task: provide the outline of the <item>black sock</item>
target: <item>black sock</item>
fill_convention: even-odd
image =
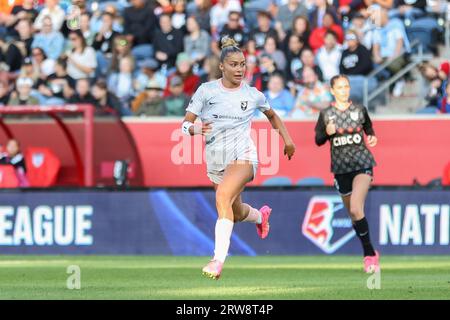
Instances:
[[[365,217],[364,218],[358,221],[353,222],[353,227],[356,232],[356,233],[362,244],[364,253],[364,256],[375,256],[375,252],[370,240],[368,223]]]

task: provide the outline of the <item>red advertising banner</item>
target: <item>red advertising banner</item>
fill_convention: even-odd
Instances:
[[[446,164],[450,161],[450,117],[391,118],[373,117],[374,127],[378,140],[378,145],[371,149],[378,164],[375,170],[374,185],[411,185],[415,179],[421,184],[425,184],[436,178],[442,178]],[[193,137],[182,136],[180,128],[182,120],[149,120],[131,119],[125,121],[136,143],[141,158],[145,186],[207,186],[212,184],[206,176],[206,164],[201,160],[202,156],[197,150],[205,147],[201,137]],[[333,179],[330,169],[329,143],[319,148],[315,145],[314,138],[315,121],[285,121],[286,125],[297,147],[294,158],[289,162],[283,154],[283,144],[281,139],[271,133],[269,121],[259,120],[254,122],[252,127],[260,161],[257,176],[251,185],[266,185],[268,178],[283,177],[292,184],[323,181],[327,185],[332,185]]]

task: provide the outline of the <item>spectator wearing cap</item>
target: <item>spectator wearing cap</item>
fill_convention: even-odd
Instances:
[[[331,30],[336,34],[338,43],[342,44],[344,39],[344,32],[341,26],[334,22],[333,17],[330,13],[326,12],[323,17],[323,21],[322,25],[315,28],[312,32],[309,39],[309,45],[313,50],[315,52],[324,45],[325,34]]]
[[[308,10],[303,4],[300,0],[288,0],[286,4],[281,5],[276,16],[276,28],[278,32],[285,33],[291,29],[294,19],[299,16],[307,16]]]
[[[55,68],[55,73],[54,73],[43,79],[38,79],[36,85],[38,92],[39,104],[44,105],[58,105],[63,104],[69,99],[73,96],[75,87],[75,80],[70,77],[67,73],[66,69],[67,65],[66,59],[60,58],[56,61]]]
[[[339,65],[341,60],[342,52],[342,46],[337,43],[337,38],[336,34],[332,31],[328,31],[325,33],[324,44],[318,51],[316,57],[317,63],[323,74],[324,81],[328,83],[332,77],[339,74]]]
[[[108,78],[108,90],[115,93],[115,94],[120,100],[124,105],[128,105],[131,100],[134,96],[134,89],[133,85],[134,73],[134,61],[131,56],[123,58],[120,62],[119,72],[110,74]]]
[[[32,24],[30,20],[26,19],[23,19],[18,21],[15,28],[17,32],[17,35],[15,39],[14,43],[21,52],[22,58],[29,57],[31,54],[31,46],[34,39],[33,37]]]
[[[150,2],[145,0],[131,0],[131,6],[126,8],[123,13],[124,25],[124,34],[127,35],[127,40],[131,42],[133,47],[133,55],[137,61],[152,57],[153,53],[153,48],[152,43],[155,43],[157,40],[153,38],[153,33],[157,26],[157,21]]]
[[[85,39],[80,31],[76,30],[69,33],[69,39],[71,42],[73,48],[66,53],[68,58],[67,71],[70,76],[75,79],[90,78],[94,77],[94,72],[97,66],[96,52],[93,48],[88,46]]]
[[[34,22],[34,28],[40,31],[43,26],[44,17],[50,16],[52,22],[53,30],[58,32],[61,28],[65,19],[65,13],[63,9],[59,5],[59,0],[45,0],[45,4],[43,9],[42,9]]]
[[[58,31],[54,31],[52,25],[52,21],[49,15],[42,19],[42,27],[40,32],[34,35],[34,39],[31,46],[33,48],[39,47],[43,49],[45,53],[48,58],[54,60],[58,59],[63,52],[64,48],[65,40],[62,34]]]
[[[280,117],[284,118],[288,117],[294,106],[295,100],[291,93],[285,88],[285,84],[283,75],[278,73],[271,74],[268,84],[268,89],[264,93],[270,106],[275,110]]]
[[[241,4],[238,0],[218,0],[216,4],[211,8],[210,16],[211,34],[213,38],[217,39],[220,32],[225,24],[227,23],[230,11],[240,12],[242,11]]]
[[[162,14],[159,19],[160,29],[156,30],[154,34],[154,43],[155,57],[158,62],[163,65],[168,69],[172,68],[175,64],[177,54],[183,51],[183,35],[181,31],[173,28],[171,23],[171,19],[170,15],[166,14]]]
[[[171,78],[175,76],[179,76],[183,82],[183,91],[187,96],[192,96],[197,88],[200,82],[199,76],[193,73],[193,69],[192,62],[189,57],[186,53],[182,52],[177,57],[176,64],[176,68],[175,72],[168,77],[167,85],[164,94],[165,97],[169,95],[169,86]]]
[[[194,63],[201,64],[206,57],[210,54],[210,47],[211,39],[209,35],[206,31],[201,29],[195,16],[190,16],[187,20],[186,28],[189,33],[184,36],[184,49]]]
[[[86,78],[80,78],[82,79],[77,79],[76,83],[76,87],[74,95],[68,100],[69,103],[78,104],[88,104],[95,105],[96,101],[94,97],[92,96],[91,92],[90,83],[90,79]]]
[[[166,116],[184,116],[186,112],[186,108],[189,102],[190,97],[183,92],[183,81],[179,76],[175,76],[170,79],[169,90],[170,94],[164,98],[164,107]]]
[[[31,57],[26,57],[25,59],[24,57],[22,64],[19,74],[20,77],[28,77],[32,79],[34,80],[32,81],[37,81],[38,78],[39,80],[40,74],[39,67],[33,64],[33,61]]]
[[[147,85],[145,91],[138,95],[132,103],[132,110],[135,115],[140,116],[163,116],[165,113],[164,106],[164,102],[162,96],[162,92],[163,88],[155,81],[150,81]]]
[[[267,37],[273,37],[278,43],[278,34],[276,30],[271,27],[271,16],[269,12],[265,11],[259,11],[257,17],[257,27],[252,30],[249,35],[248,51],[252,54],[256,54],[260,51],[263,50],[265,42]]]
[[[139,93],[143,91],[147,85],[149,81],[155,81],[159,83],[162,88],[166,86],[167,78],[158,70],[159,66],[158,62],[154,59],[146,59],[138,63],[139,70],[137,73],[134,83],[134,88],[135,92]]]
[[[113,30],[113,25],[114,17],[109,13],[103,13],[102,18],[102,22],[100,30],[96,34],[92,46],[96,51],[98,65],[97,68],[97,75],[105,76],[107,72],[111,63],[113,45],[114,43],[114,38],[119,34]]]
[[[16,90],[11,95],[8,105],[18,106],[19,105],[39,105],[39,100],[31,95],[34,82],[31,78],[19,77],[16,81]]]
[[[115,114],[121,116],[128,116],[132,114],[128,106],[124,106],[117,96],[108,90],[106,81],[102,79],[98,79],[92,88],[92,95],[96,101],[96,108],[97,114]]]
[[[302,70],[303,85],[300,90],[297,96],[294,109],[291,113],[291,118],[304,118],[317,116],[320,111],[328,107],[332,101],[332,97],[329,91],[329,87],[325,84],[319,81],[317,75],[311,67],[304,67]]]
[[[16,72],[20,69],[22,61],[22,56],[20,50],[14,44],[7,41],[2,37],[0,35],[0,71],[12,72]]]
[[[234,39],[240,48],[244,47],[244,46],[247,41],[247,35],[242,26],[240,22],[241,20],[241,13],[237,11],[230,11],[227,24],[223,26],[223,27],[219,34],[218,40],[211,43],[211,48],[214,54],[220,57],[221,47],[220,49],[222,38],[227,37]]]
[[[350,97],[352,101],[360,103],[362,102],[363,85],[365,78],[373,69],[373,63],[370,52],[366,47],[359,43],[358,37],[356,32],[352,30],[348,30],[345,37],[345,43],[347,48],[343,51],[339,66],[339,73],[347,76],[349,80],[351,89],[350,93]],[[371,78],[369,81],[369,92],[374,89],[377,83],[375,79]]]

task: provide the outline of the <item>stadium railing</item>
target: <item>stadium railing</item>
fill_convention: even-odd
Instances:
[[[369,93],[369,81],[377,77],[380,73],[384,71],[395,62],[398,57],[392,58],[386,61],[373,70],[364,80],[363,93],[363,101],[364,105],[368,107],[371,101],[378,97],[381,93],[385,92],[388,99],[388,90],[390,86],[409,72],[414,69],[417,65],[430,58],[428,55],[424,54],[423,49],[423,45],[418,41],[414,41],[411,45],[411,51],[417,47],[417,54],[411,56],[408,64],[400,71],[395,74],[390,78],[382,82],[376,89]],[[402,55],[406,54],[405,50]]]

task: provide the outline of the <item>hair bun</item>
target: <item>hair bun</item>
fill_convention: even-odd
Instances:
[[[226,36],[221,39],[221,48],[223,49],[227,47],[237,47],[238,49],[238,44],[234,39],[229,37],[230,36]]]

